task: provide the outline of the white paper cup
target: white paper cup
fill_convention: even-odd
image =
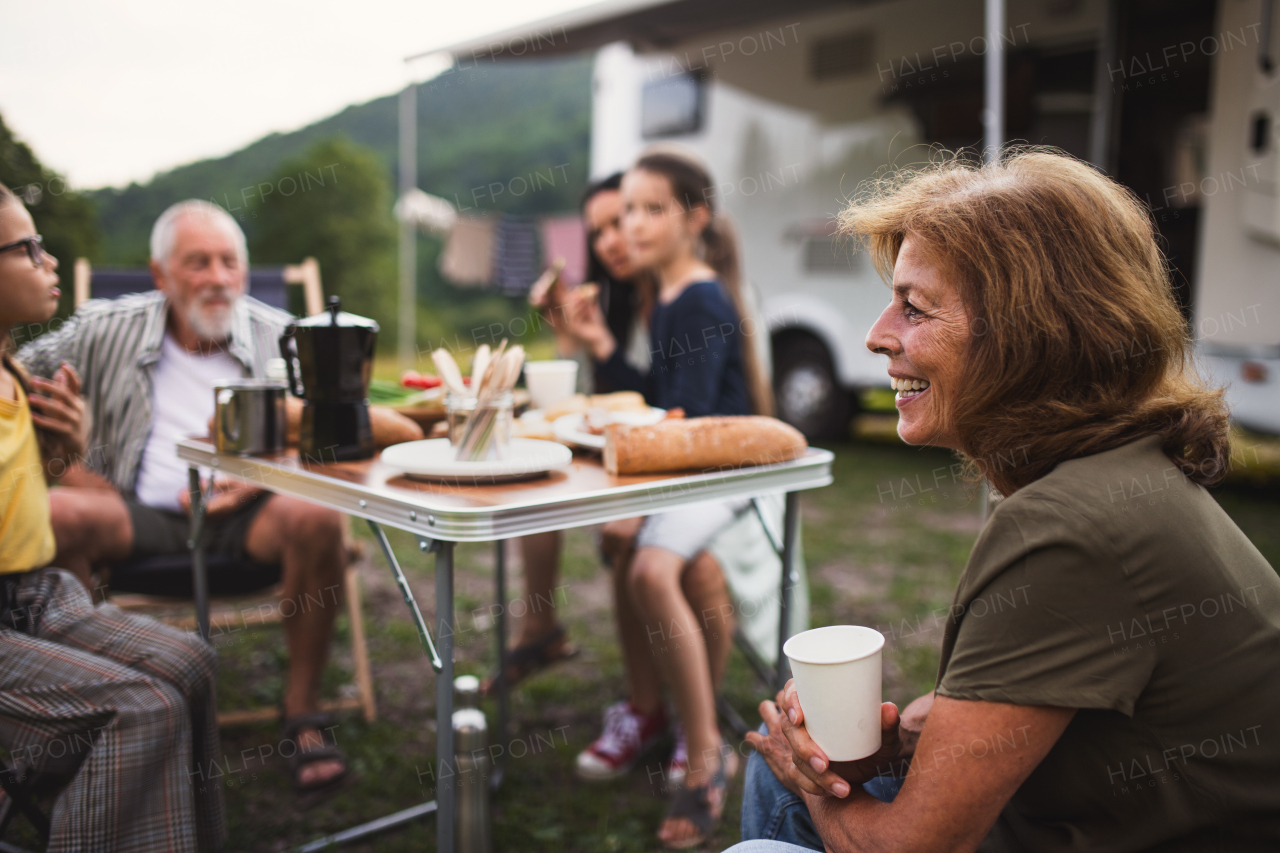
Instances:
[[[532,407],[540,409],[544,409],[572,396],[576,390],[578,363],[572,360],[527,361],[524,365],[524,373],[527,387],[531,397]]]
[[[860,626],[838,625],[809,630],[789,638],[783,649],[790,662],[807,731],[831,761],[849,761],[869,757],[881,747],[882,653],[885,637],[874,629]]]

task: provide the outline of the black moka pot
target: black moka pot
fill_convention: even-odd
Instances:
[[[368,409],[368,390],[379,325],[375,321],[340,311],[340,299],[335,296],[329,298],[328,310],[289,325],[279,341],[281,354],[285,360],[291,393],[304,401],[300,430],[299,451],[304,461],[319,462],[372,458],[375,451]]]

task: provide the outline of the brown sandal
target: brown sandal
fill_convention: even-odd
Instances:
[[[669,842],[659,838],[665,849],[673,850],[686,849],[700,845],[709,840],[723,816],[724,809],[727,802],[727,789],[729,780],[736,774],[738,764],[736,755],[727,747],[722,749],[720,766],[706,784],[694,787],[681,786],[675,793],[670,802],[663,823],[675,819],[687,819],[696,830],[696,834],[679,841]],[[718,796],[718,812],[713,812],[712,799],[713,790]]]
[[[349,777],[349,767],[345,754],[337,745],[331,731],[336,725],[336,719],[329,713],[311,713],[299,715],[286,719],[282,731],[283,742],[293,742],[293,754],[287,758],[295,792],[311,794],[327,792],[340,786]],[[343,771],[332,778],[309,784],[300,783],[300,773],[303,768],[314,763],[331,760],[341,762]],[[306,729],[318,732],[324,746],[303,749],[300,736]]]
[[[521,644],[508,651],[505,656],[507,687],[511,688],[532,675],[554,664],[577,656],[578,649],[566,641],[555,654],[551,653],[549,649],[565,639],[565,628],[558,624],[554,629],[532,643]],[[490,696],[498,681],[496,668],[482,683],[482,695]]]

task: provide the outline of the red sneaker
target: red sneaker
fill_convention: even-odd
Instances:
[[[576,758],[576,770],[578,777],[592,781],[608,780],[622,776],[629,772],[662,737],[668,727],[665,712],[661,706],[653,715],[645,716],[636,711],[629,702],[623,701],[608,707],[604,715],[604,729],[602,735]]]
[[[674,789],[683,787],[688,770],[688,749],[687,736],[682,724],[677,720],[674,725],[675,745],[673,752],[666,769],[666,783]]]

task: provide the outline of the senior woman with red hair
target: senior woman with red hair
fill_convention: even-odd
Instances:
[[[861,762],[831,763],[809,737],[793,684],[760,708],[767,725],[753,736],[742,818],[745,842],[733,851],[1077,851],[1280,850],[1280,578],[1204,488],[1222,478],[1228,463],[1227,413],[1220,393],[1201,384],[1148,211],[1128,191],[1077,160],[1040,150],[1020,150],[980,169],[955,159],[876,182],[843,215],[845,230],[864,239],[881,274],[892,278],[892,301],[867,335],[869,349],[887,355],[905,442],[953,449],[1000,495],[962,574],[944,633],[937,688],[901,716],[889,702],[882,707],[883,749]],[[1018,590],[1017,608],[988,606]]]

